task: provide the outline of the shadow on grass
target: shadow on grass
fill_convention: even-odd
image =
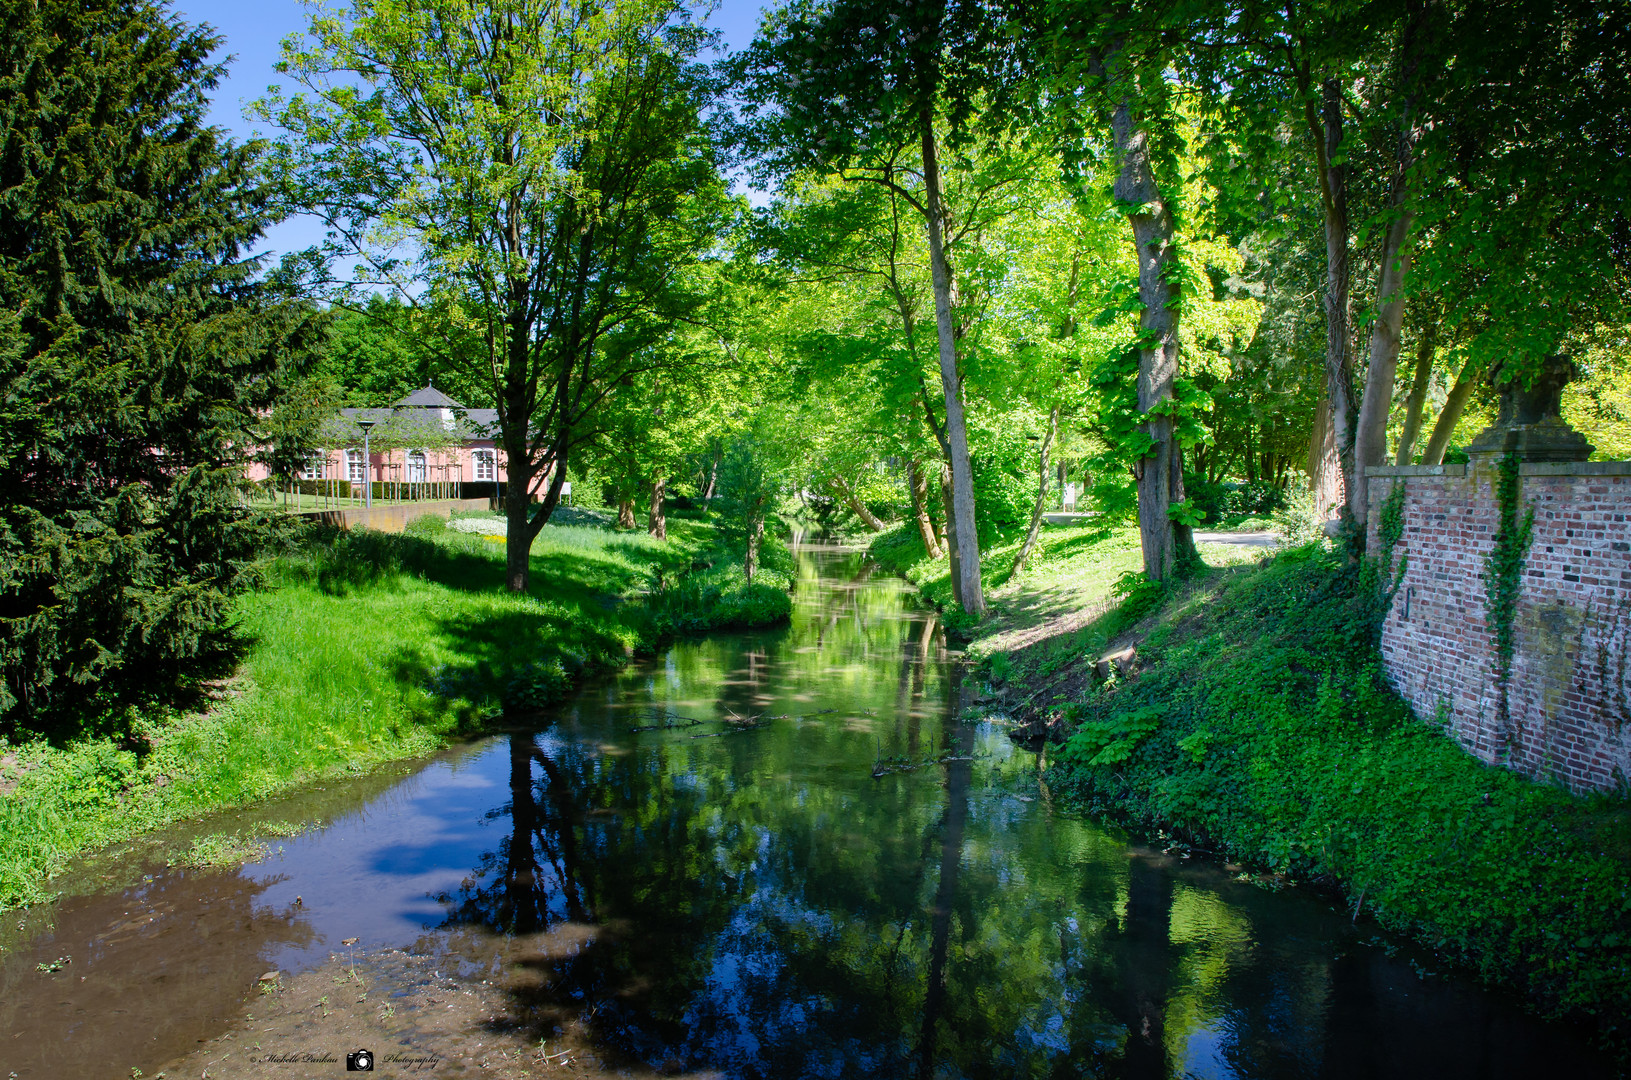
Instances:
[[[362,531],[327,530],[313,537],[303,550],[282,560],[281,575],[287,580],[313,584],[326,595],[347,596],[360,589],[385,586],[404,576],[414,576],[461,592],[505,593],[507,583],[502,550],[497,544],[491,553],[476,546],[483,541],[474,537],[448,541],[423,536]],[[539,599],[567,603],[581,603],[618,594],[646,580],[640,564],[684,568],[690,565],[689,551],[650,550],[635,544],[610,542],[599,549],[622,558],[629,566],[556,548],[532,552],[529,594]]]

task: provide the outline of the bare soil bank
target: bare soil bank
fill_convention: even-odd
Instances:
[[[163,1077],[220,1080],[329,1077],[345,1069],[347,1054],[364,1049],[374,1054],[376,1076],[533,1078],[558,1076],[635,1078],[683,1075],[679,1069],[655,1071],[642,1063],[609,1058],[604,1038],[596,1038],[595,1010],[578,1001],[554,997],[549,970],[553,963],[587,946],[607,929],[568,923],[542,934],[495,940],[487,934],[452,935],[439,939],[437,955],[398,950],[344,950],[316,969],[292,976],[270,971],[260,980],[261,995],[244,1008],[230,1030],[158,1070]],[[719,1074],[688,1073],[699,1080]]]

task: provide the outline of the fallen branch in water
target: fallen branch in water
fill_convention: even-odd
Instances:
[[[971,762],[979,759],[978,755],[958,755],[947,750],[920,760],[914,760],[904,755],[877,756],[871,775],[873,779],[879,779],[885,776],[913,771],[920,768],[953,762]]]
[[[727,725],[727,730],[690,736],[692,738],[707,738],[742,731],[758,730],[768,725],[769,721],[790,719],[803,720],[838,712],[834,707],[805,714],[756,714],[745,716],[731,712],[721,721]],[[655,722],[629,728],[629,733],[644,733],[654,731],[679,729],[705,725],[711,721],[685,716],[669,710],[647,709],[644,715]]]
[[[760,730],[768,726],[770,721],[793,719],[801,720],[834,713],[836,709],[830,708],[807,714],[779,714],[775,715],[757,714],[745,717],[733,712],[726,716],[723,722],[729,725],[726,730],[690,736],[694,739],[716,737],[736,733]]]
[[[687,717],[669,710],[647,709],[646,714],[647,718],[658,721],[647,725],[629,728],[630,733],[640,733],[658,730],[665,730],[703,725],[706,721]]]

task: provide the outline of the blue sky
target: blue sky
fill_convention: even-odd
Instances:
[[[274,68],[284,38],[307,27],[309,7],[294,0],[177,0],[172,9],[191,23],[207,23],[226,38],[223,52],[233,58],[215,99],[209,119],[243,139],[256,133],[256,127],[243,118],[243,105],[262,95],[268,86],[281,81]],[[709,24],[721,30],[728,48],[739,49],[750,43],[758,27],[762,8],[755,0],[722,0],[708,18]],[[295,218],[271,229],[261,250],[272,252],[303,249],[321,240],[321,228],[314,220]],[[277,132],[262,132],[273,138]]]

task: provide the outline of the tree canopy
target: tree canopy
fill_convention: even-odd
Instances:
[[[1340,520],[1356,556],[1365,535],[1367,465],[1450,460],[1491,417],[1497,392],[1566,353],[1580,374],[1563,407],[1603,455],[1625,455],[1631,344],[1631,14],[1623,0],[1387,0],[1381,3],[1128,0],[1113,5],[792,0],[769,11],[752,46],[714,63],[706,22],[676,0],[368,0],[315,11],[282,54],[293,87],[252,105],[279,138],[236,146],[202,120],[222,70],[208,60],[219,39],[146,1],[12,3],[0,59],[0,422],[0,660],[7,717],[55,710],[103,694],[113,671],[148,689],[200,670],[269,525],[240,507],[235,489],[254,460],[284,473],[332,433],[339,406],[384,406],[428,382],[498,416],[510,588],[526,589],[529,548],[572,478],[609,499],[622,525],[665,536],[669,509],[707,507],[750,549],[778,510],[869,532],[901,524],[950,571],[965,618],[986,611],[980,553],[1007,536],[1026,536],[1012,574],[1067,491],[1103,521],[1137,521],[1150,580],[1194,567],[1193,528],[1305,498]],[[274,268],[246,255],[280,214],[317,217],[326,239]]]

